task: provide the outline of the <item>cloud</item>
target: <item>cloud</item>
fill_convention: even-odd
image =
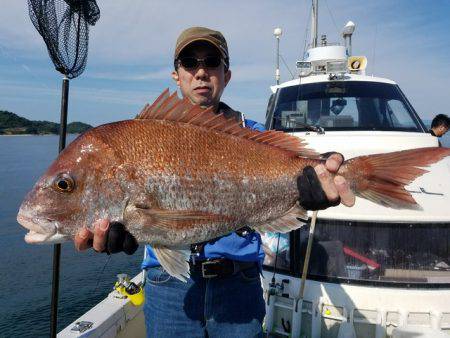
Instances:
[[[265,63],[260,63],[256,64],[237,64],[236,66],[232,66],[232,82],[246,82],[263,81],[265,82],[272,77],[272,73],[274,73],[274,68],[272,65]]]
[[[108,89],[104,89],[98,90],[97,88],[79,87],[72,91],[72,99],[82,100],[86,102],[97,103],[104,103],[124,105],[143,105],[152,97],[156,97],[159,93],[159,91],[144,91]]]
[[[131,81],[136,81],[159,80],[167,80],[170,76],[173,69],[165,67],[166,68],[161,68],[151,72],[147,72],[135,73],[134,71],[108,72],[96,72],[94,71],[89,73],[88,77],[95,79],[108,80]]]
[[[4,100],[7,97],[11,98],[16,97],[21,100],[26,100],[32,98],[40,97],[45,96],[55,96],[61,94],[55,87],[53,88],[49,87],[45,84],[32,84],[21,82],[12,82],[0,80],[0,99],[2,96]]]

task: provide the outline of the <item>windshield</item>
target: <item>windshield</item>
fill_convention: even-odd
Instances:
[[[336,81],[297,85],[279,89],[275,104],[273,105],[272,112],[268,114],[270,125],[273,129],[289,131],[306,131],[308,125],[321,127],[325,130],[369,130],[392,131],[405,131],[420,132],[424,130],[417,116],[397,86],[385,83],[356,81]]]

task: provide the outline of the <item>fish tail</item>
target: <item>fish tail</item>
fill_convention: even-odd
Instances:
[[[397,209],[403,208],[412,209],[421,209],[410,193],[404,188],[409,184],[428,171],[421,167],[427,167],[445,157],[450,155],[450,148],[434,147],[428,148],[421,148],[388,153],[356,157],[345,161],[339,170],[338,175],[344,176],[349,183],[351,188],[355,195],[369,200],[378,204]]]

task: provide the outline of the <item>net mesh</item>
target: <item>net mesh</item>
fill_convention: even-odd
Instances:
[[[100,11],[95,0],[28,0],[29,12],[31,20],[39,33],[43,38],[45,42],[50,56],[55,66],[56,70],[71,79],[80,75],[86,67],[88,51],[89,29],[89,25],[95,25],[100,16]]]

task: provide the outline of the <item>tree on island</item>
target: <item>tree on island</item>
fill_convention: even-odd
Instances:
[[[54,122],[44,121],[32,121],[8,111],[0,111],[0,135],[29,134],[39,135],[46,134],[58,134],[59,130],[59,124]],[[81,133],[91,128],[91,125],[80,122],[72,122],[67,125],[67,132],[75,134]]]

